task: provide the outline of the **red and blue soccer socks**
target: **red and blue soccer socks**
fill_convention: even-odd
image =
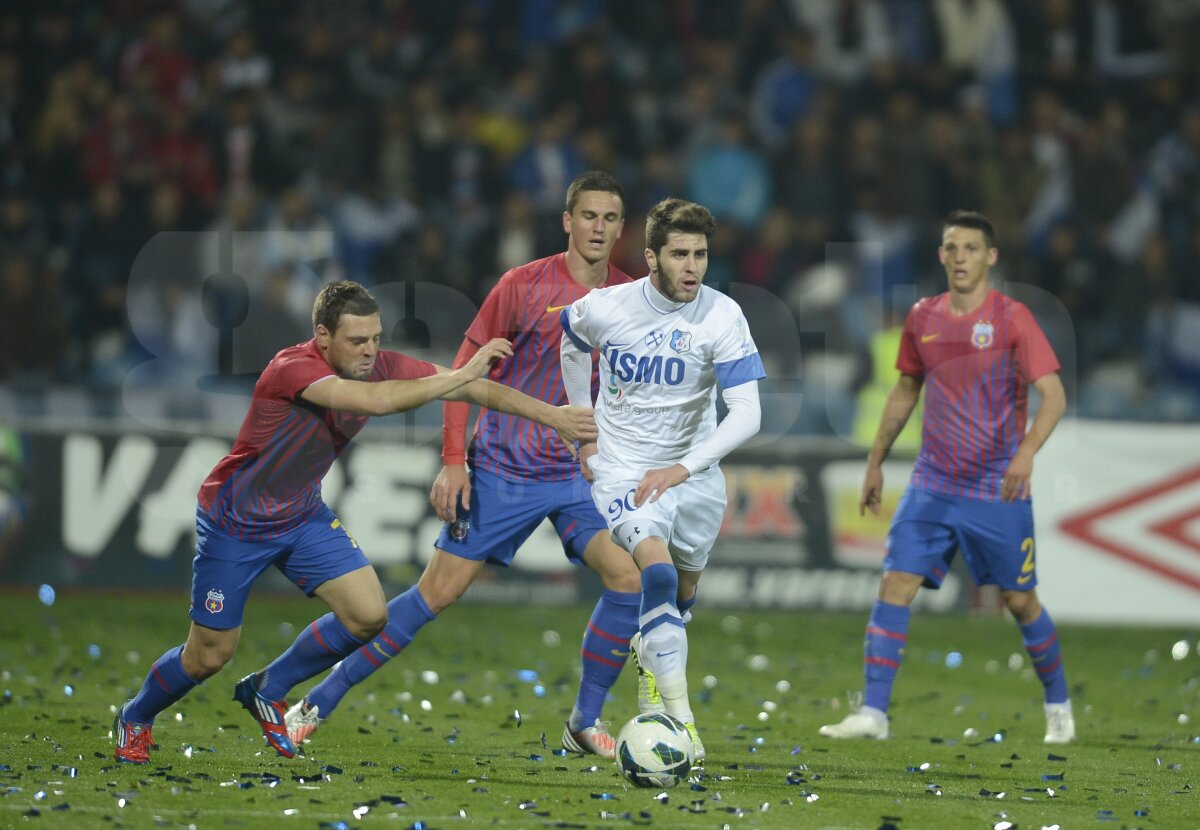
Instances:
[[[152,666],[138,694],[125,705],[122,715],[123,720],[135,723],[152,724],[158,714],[182,698],[200,682],[188,676],[182,665],[181,656],[185,646],[179,645],[165,652]]]
[[[411,642],[422,627],[436,616],[422,597],[417,587],[414,586],[388,603],[388,623],[380,634],[345,657],[325,679],[306,695],[309,704],[318,706],[320,718],[328,717],[351,687],[364,680],[391,659],[396,656]]]
[[[628,658],[630,638],[637,632],[641,594],[605,590],[598,601],[584,633],[581,650],[582,662],[582,676],[575,705],[568,722],[573,731],[591,726],[599,719],[607,695],[619,676]]]
[[[256,677],[256,685],[259,693],[269,700],[283,700],[295,685],[326,670],[365,642],[353,636],[331,611],[309,624],[296,638],[292,645]]]
[[[1066,703],[1069,695],[1056,628],[1048,612],[1043,608],[1038,618],[1031,623],[1020,625],[1025,646],[1039,679],[1044,687],[1046,704]]]
[[[865,676],[864,705],[886,712],[889,705],[892,686],[901,662],[906,644],[911,610],[907,607],[876,601],[866,631],[864,654],[864,670]],[[1048,612],[1044,608],[1038,618],[1032,623],[1020,625],[1025,646],[1044,689],[1046,703],[1065,703],[1068,699],[1068,689],[1063,667],[1056,628]]]
[[[893,684],[903,658],[907,640],[911,609],[907,606],[896,605],[876,600],[866,630],[864,646],[864,665],[865,683],[863,704],[884,712],[888,709]]]
[[[294,685],[325,670],[342,658],[348,652],[363,643],[353,637],[331,612],[306,627],[286,652],[267,667],[257,684],[259,693],[271,700],[282,700]],[[181,645],[165,652],[152,666],[138,694],[124,706],[122,717],[129,722],[152,724],[156,716],[182,698],[199,683],[184,671],[181,658],[185,646]]]
[[[383,632],[350,654],[320,683],[306,696],[309,704],[317,706],[322,717],[329,717],[351,687],[364,680],[407,647],[422,627],[436,617],[415,586],[388,603],[388,623]],[[636,630],[639,595],[606,591],[598,603],[584,638],[584,676],[580,691],[580,710],[596,708],[587,725],[597,718],[607,692],[616,679],[627,656],[629,639]],[[588,660],[588,652],[603,657],[616,649],[626,653],[618,660],[605,658],[616,667],[599,660]]]

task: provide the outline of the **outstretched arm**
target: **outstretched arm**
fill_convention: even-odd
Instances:
[[[882,465],[896,439],[901,433],[918,402],[923,379],[912,375],[902,374],[889,394],[868,458],[867,468],[859,504],[860,515],[864,515],[867,508],[874,514],[878,515],[883,484]]]
[[[512,354],[511,342],[498,337],[482,347],[466,365],[456,370],[440,371],[434,375],[418,379],[371,382],[352,380],[338,377],[311,384],[301,394],[301,398],[310,403],[329,409],[361,415],[384,415],[411,410],[436,399],[445,398],[466,385],[486,375],[493,363]]]
[[[1001,497],[1003,501],[1022,499],[1028,496],[1034,456],[1047,440],[1057,425],[1066,408],[1065,392],[1058,373],[1051,373],[1038,379],[1033,385],[1040,395],[1042,400],[1033,422],[1006,470],[1002,480]]]
[[[513,388],[485,379],[480,379],[462,386],[446,396],[447,400],[465,400],[493,410],[526,418],[556,430],[573,453],[575,441],[593,441],[597,436],[592,410],[568,405],[557,407],[527,395]]]

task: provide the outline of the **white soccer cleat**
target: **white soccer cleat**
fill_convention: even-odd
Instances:
[[[1045,704],[1046,720],[1046,733],[1044,737],[1044,744],[1066,744],[1072,742],[1075,738],[1075,724],[1071,705],[1069,701],[1064,704]]]
[[[290,708],[285,715],[285,723],[288,735],[292,742],[297,747],[311,736],[319,727],[322,721],[319,715],[318,707],[309,705],[306,698]]]
[[[820,727],[819,734],[823,736],[839,739],[864,738],[877,739],[885,739],[889,737],[889,731],[886,713],[872,707],[865,706],[845,717],[841,722]]]
[[[630,649],[638,675],[638,701],[639,711],[644,714],[667,711],[661,696],[657,688],[654,675],[640,655],[642,645],[640,632],[635,632],[630,641]]]
[[[562,738],[562,745],[566,750],[580,754],[594,754],[609,759],[615,759],[616,753],[616,740],[609,732],[607,723],[596,720],[593,725],[576,731],[571,730],[569,721],[565,723]]]
[[[706,752],[703,744],[699,736],[697,728],[694,722],[686,722],[685,724],[693,745],[692,762],[694,766],[702,766],[706,756]]]

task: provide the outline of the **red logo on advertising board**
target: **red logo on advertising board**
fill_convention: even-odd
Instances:
[[[1169,555],[1167,548],[1180,547],[1200,556],[1200,537],[1188,532],[1200,519],[1200,467],[1195,467],[1146,485],[1079,514],[1066,517],[1059,525],[1062,531],[1096,548],[1193,590],[1200,591],[1200,570],[1188,569],[1186,562]],[[1102,524],[1136,524],[1137,541],[1130,540],[1128,533],[1122,535],[1104,530]],[[1196,488],[1196,498],[1187,498],[1183,491]],[[1184,504],[1171,506],[1167,502],[1182,499]]]

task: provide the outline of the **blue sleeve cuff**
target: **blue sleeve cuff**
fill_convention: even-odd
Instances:
[[[593,351],[593,347],[580,338],[572,329],[569,322],[569,316],[570,308],[569,306],[560,313],[561,325],[565,333],[579,350],[589,354]]]
[[[714,364],[714,370],[721,388],[726,389],[738,386],[748,382],[761,379],[767,377],[760,356],[757,352],[745,357],[732,361]]]

